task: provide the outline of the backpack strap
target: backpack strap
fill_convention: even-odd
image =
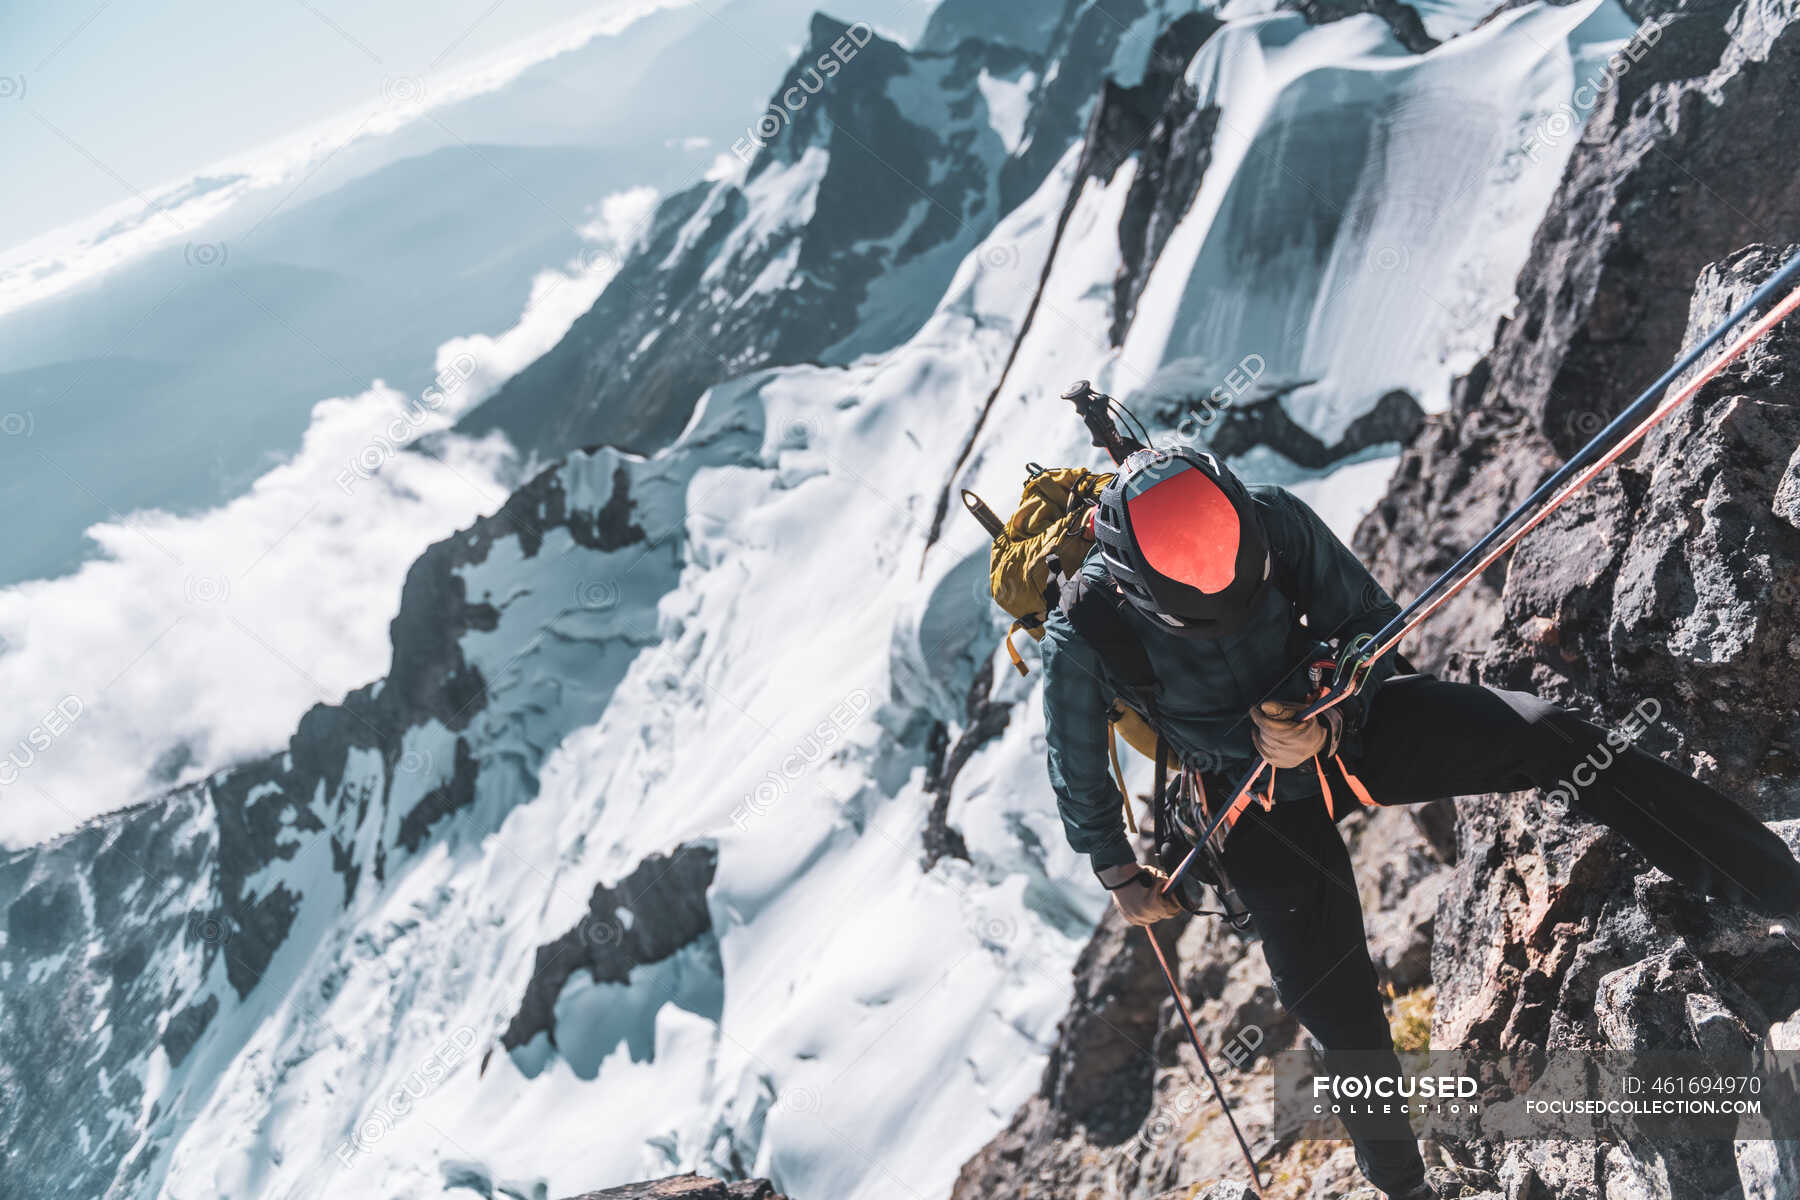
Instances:
[[[1271,583],[1288,602],[1290,608],[1291,624],[1296,631],[1301,630],[1304,613],[1298,598],[1299,590],[1297,577],[1291,565],[1271,543],[1269,550],[1271,565]]]
[[[1049,588],[1061,589],[1052,606],[1062,611],[1076,631],[1095,649],[1114,677],[1141,698],[1148,709],[1144,714],[1154,728],[1157,716],[1154,709],[1156,678],[1149,656],[1123,610],[1129,602],[1113,588],[1092,586],[1078,569],[1071,575],[1053,557]],[[1299,637],[1307,632],[1300,624],[1301,612],[1297,594],[1297,578],[1279,554],[1272,552],[1271,581],[1290,605],[1294,636]]]
[[[1079,571],[1070,577],[1065,575],[1058,606],[1075,630],[1097,653],[1117,682],[1130,689],[1148,708],[1144,715],[1154,730],[1158,723],[1154,703],[1155,673],[1143,644],[1129,623],[1122,607],[1128,602],[1111,587],[1094,586]]]
[[[1163,806],[1167,803],[1168,771],[1170,755],[1167,741],[1159,733],[1156,740],[1154,765],[1153,802],[1152,807],[1158,834],[1165,834],[1168,830],[1164,823]]]
[[[1131,794],[1126,783],[1117,749],[1117,733],[1115,723],[1111,719],[1107,723],[1107,736],[1109,761],[1122,799],[1124,819],[1129,832],[1135,836],[1139,831],[1134,812]]]

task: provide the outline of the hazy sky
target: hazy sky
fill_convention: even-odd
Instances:
[[[10,179],[0,211],[0,247],[9,246],[163,185],[185,179],[222,158],[249,151],[320,120],[379,101],[388,89],[415,87],[480,61],[531,35],[626,6],[625,0],[257,0],[225,6],[209,0],[70,0],[52,4],[0,4],[0,148]]]

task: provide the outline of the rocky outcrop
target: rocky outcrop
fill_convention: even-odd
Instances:
[[[1162,95],[1172,81],[1186,68],[1187,58],[1178,54],[1159,68],[1155,49],[1138,84],[1122,88],[1109,78],[1117,63],[1122,42],[1146,28],[1154,31],[1165,47],[1176,24],[1203,35],[1190,43],[1187,55],[1217,26],[1217,18],[1189,0],[1079,0],[1068,5],[1051,38],[1048,57],[1051,64],[1034,90],[1024,145],[1002,175],[1002,193],[1010,204],[1024,199],[1046,175],[1070,144],[1104,121],[1114,89],[1127,93],[1139,119],[1128,123],[1125,147],[1128,151],[1144,136],[1162,105]],[[1177,39],[1188,41],[1188,33],[1175,33]]]
[[[1405,456],[1388,495],[1357,539],[1390,583],[1414,589],[1613,415],[1675,354],[1716,323],[1793,250],[1743,244],[1797,227],[1800,188],[1768,162],[1800,91],[1800,26],[1791,7],[1743,4],[1724,22],[1717,6],[1658,15],[1662,36],[1596,112],[1521,277],[1518,315],[1500,329],[1494,350]],[[1532,535],[1422,643],[1426,657],[1452,673],[1539,692],[1615,723],[1648,701],[1658,714],[1642,744],[1719,787],[1800,845],[1800,775],[1793,761],[1794,706],[1767,698],[1788,695],[1800,638],[1791,598],[1800,592],[1791,482],[1800,441],[1800,338],[1788,322],[1656,430],[1642,447]],[[1727,1062],[1789,1046],[1800,1007],[1800,948],[1755,913],[1699,900],[1647,866],[1613,834],[1571,818],[1562,800],[1513,796],[1459,805],[1458,863],[1438,910],[1432,972],[1438,989],[1434,1040],[1532,1057],[1597,1047],[1701,1051]],[[1619,1194],[1756,1198],[1793,1194],[1800,1168],[1782,1143],[1693,1142],[1667,1148],[1554,1140],[1452,1147],[1461,1160],[1490,1168],[1512,1195],[1585,1198]]]
[[[566,1200],[785,1200],[767,1180],[750,1180],[730,1183],[690,1174],[581,1194]]]
[[[717,854],[710,846],[682,845],[668,855],[652,854],[616,885],[596,884],[585,918],[559,938],[538,948],[533,969],[519,1008],[501,1037],[502,1046],[511,1051],[543,1033],[552,1047],[556,1045],[555,1005],[571,975],[585,969],[595,983],[629,983],[634,969],[662,962],[713,930],[705,896],[717,866]]]
[[[1325,470],[1352,457],[1378,447],[1405,445],[1424,426],[1425,414],[1414,397],[1402,390],[1390,391],[1376,400],[1373,406],[1350,422],[1339,439],[1328,444],[1294,420],[1281,401],[1298,384],[1285,386],[1223,407],[1214,407],[1205,396],[1163,411],[1176,430],[1202,442],[1225,459],[1244,455],[1260,447],[1273,451],[1305,470]]]
[[[935,720],[926,737],[926,788],[933,799],[923,834],[922,868],[928,872],[945,855],[969,862],[969,851],[961,833],[948,822],[948,811],[956,778],[973,754],[1003,734],[1013,713],[1010,705],[990,698],[994,672],[992,659],[986,660],[977,670],[964,701],[964,725],[952,744],[948,724]]]
[[[941,0],[932,11],[918,44],[921,50],[948,51],[970,38],[1015,46],[1035,54],[1044,54],[1049,50],[1068,7],[1064,0],[1025,0],[999,7],[983,0]]]
[[[1483,681],[1535,690],[1619,723],[1649,702],[1657,715],[1642,743],[1757,811],[1800,850],[1800,771],[1788,751],[1798,730],[1792,706],[1765,699],[1790,693],[1800,625],[1788,596],[1800,577],[1800,532],[1780,510],[1778,498],[1800,445],[1800,332],[1783,327],[1656,430],[1638,454],[1521,544],[1506,574],[1497,642],[1465,668]],[[1800,1014],[1800,946],[1771,929],[1768,917],[1694,896],[1655,872],[1613,833],[1571,817],[1563,796],[1491,798],[1459,808],[1459,863],[1438,912],[1436,1040],[1535,1058],[1575,1049],[1684,1051],[1729,1060],[1779,1046]],[[1606,1177],[1632,1176],[1660,1195],[1771,1197],[1795,1186],[1724,1142],[1694,1142],[1672,1152],[1552,1140],[1455,1148],[1529,1195],[1599,1197]],[[1753,247],[1702,273],[1687,322],[1690,341],[1712,326],[1791,252]]]
[[[1211,161],[1213,139],[1220,113],[1215,105],[1200,105],[1192,88],[1181,77],[1183,62],[1157,108],[1138,114],[1138,131],[1130,132],[1130,146],[1137,148],[1139,164],[1128,192],[1118,231],[1121,265],[1115,281],[1111,343],[1120,346],[1128,330],[1142,289],[1170,234],[1188,211]],[[1210,19],[1210,14],[1194,14],[1189,24]]]
[[[1398,42],[1414,54],[1423,53],[1440,45],[1439,41],[1428,33],[1417,8],[1397,0],[1296,0],[1292,7],[1314,24],[1325,24],[1351,16],[1365,13],[1376,16],[1387,24]]]

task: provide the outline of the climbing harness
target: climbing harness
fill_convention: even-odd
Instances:
[[[1209,816],[1205,785],[1199,772],[1187,767],[1170,774],[1170,752],[1167,742],[1161,742],[1155,759],[1156,769],[1151,801],[1157,863],[1166,873],[1184,858],[1196,830],[1193,819]],[[1200,866],[1170,894],[1177,904],[1192,915],[1219,916],[1238,934],[1251,936],[1250,914],[1231,883],[1218,854],[1210,852],[1203,856]],[[1205,907],[1205,890],[1210,887],[1220,907],[1216,910]]]
[[[1303,720],[1313,718],[1357,694],[1374,664],[1568,500],[1788,316],[1800,308],[1800,286],[1793,290],[1724,349],[1707,367],[1666,397],[1662,393],[1754,312],[1800,278],[1800,255],[1796,255],[1611,421],[1379,631],[1353,640],[1338,658],[1330,686],[1299,717]],[[1222,825],[1227,829],[1248,802],[1249,793],[1268,762],[1259,758],[1224,810],[1206,826],[1194,848],[1164,886],[1165,895],[1195,863],[1202,845],[1209,844]],[[1361,800],[1366,793],[1347,775],[1352,790]]]

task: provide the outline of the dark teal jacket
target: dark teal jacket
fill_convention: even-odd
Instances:
[[[1296,596],[1270,586],[1246,628],[1233,636],[1211,640],[1184,638],[1132,609],[1127,616],[1147,653],[1157,681],[1154,699],[1162,733],[1181,761],[1204,772],[1211,795],[1234,787],[1256,759],[1248,711],[1274,687],[1274,698],[1304,700],[1310,688],[1304,669],[1282,682],[1282,675],[1333,631],[1339,640],[1379,630],[1400,610],[1356,557],[1305,503],[1277,486],[1249,488],[1270,544]],[[1046,620],[1042,649],[1049,775],[1069,843],[1098,870],[1135,859],[1123,822],[1121,797],[1109,771],[1105,718],[1116,698],[1145,712],[1145,701],[1117,684],[1098,654],[1058,611]],[[1345,705],[1344,749],[1350,758],[1369,699],[1395,666],[1390,655],[1377,664],[1367,685]],[[1318,799],[1317,772],[1304,768],[1277,773],[1276,801]],[[1081,570],[1090,582],[1106,579],[1099,555],[1091,554]],[[1307,625],[1296,628],[1296,609]]]

